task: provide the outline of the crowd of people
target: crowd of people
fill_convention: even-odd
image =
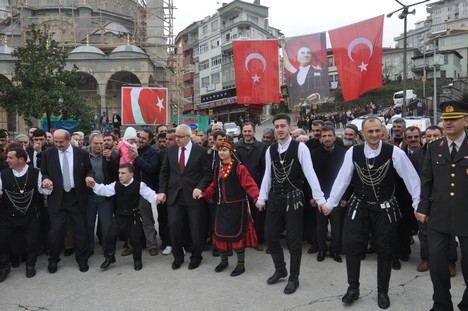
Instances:
[[[11,269],[24,260],[27,278],[35,277],[37,256],[48,255],[48,271],[52,274],[58,271],[61,254],[68,256],[74,254],[80,272],[89,271],[88,258],[103,253],[104,260],[100,267],[104,271],[116,262],[117,243],[123,243],[122,256],[133,255],[134,271],[143,269],[142,253],[145,248],[150,256],[173,254],[172,270],[181,269],[187,253],[191,254],[188,270],[198,269],[208,248],[221,260],[214,270],[219,274],[229,266],[229,256],[236,252],[237,262],[230,275],[235,278],[246,271],[245,247],[250,247],[271,255],[275,272],[265,282],[271,286],[288,277],[283,293],[292,294],[298,289],[303,243],[309,243],[307,253],[316,254],[317,262],[323,262],[327,256],[340,264],[344,253],[349,288],[341,300],[347,305],[359,298],[361,260],[370,252],[377,253],[377,300],[379,308],[386,309],[391,305],[388,293],[392,269],[401,269],[401,263],[409,260],[414,236],[418,233],[421,260],[416,269],[421,272],[430,270],[434,293],[434,310],[453,310],[450,292],[450,277],[456,274],[458,242],[462,256],[461,265],[465,279],[468,272],[467,208],[468,138],[464,130],[468,123],[468,104],[450,101],[441,104],[442,123],[428,127],[423,134],[418,127],[406,127],[403,118],[393,121],[392,138],[378,117],[369,117],[363,122],[361,132],[352,124],[345,125],[342,137],[337,136],[334,121],[312,120],[309,133],[298,125],[295,129],[288,114],[278,114],[272,120],[274,128],[263,130],[261,142],[256,139],[256,126],[246,121],[237,142],[223,131],[222,124],[215,124],[207,131],[193,132],[185,123],[172,128],[159,124],[155,130],[126,128],[122,136],[119,128],[105,133],[95,130],[89,136],[87,145],[83,133],[57,130],[51,135],[36,127],[10,140],[7,130],[0,130],[0,282],[6,281]],[[288,270],[281,241],[284,237],[290,256]],[[468,295],[466,289],[459,309],[468,310]],[[152,212],[156,204],[157,218]]]

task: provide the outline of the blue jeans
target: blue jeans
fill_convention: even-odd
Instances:
[[[99,221],[101,237],[101,241],[103,249],[105,249],[105,244],[106,238],[113,216],[113,199],[97,195],[93,193],[88,196],[87,218],[89,231],[90,250],[94,249],[95,226],[96,220],[96,215],[99,215]]]

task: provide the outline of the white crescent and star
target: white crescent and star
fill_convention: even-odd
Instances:
[[[164,98],[160,98],[158,95],[158,101],[156,105],[158,108],[159,106],[160,113],[163,108],[164,110],[164,104],[163,106]]]
[[[363,44],[365,45],[369,48],[370,52],[369,60],[372,56],[373,52],[373,46],[372,42],[368,39],[367,38],[359,37],[350,42],[348,46],[347,53],[348,51],[348,56],[351,60],[351,61],[355,62],[352,56],[352,49],[358,45]],[[368,63],[364,63],[362,60],[361,63],[358,67],[362,70],[360,72],[367,71],[367,69]]]
[[[245,60],[245,67],[248,72],[249,72],[249,70],[248,66],[250,61],[254,59],[257,59],[261,61],[263,65],[263,73],[266,69],[266,67],[267,67],[265,58],[260,54],[258,53],[252,53],[248,55]],[[253,79],[253,83],[260,82],[260,75],[259,77],[256,73],[252,78]]]

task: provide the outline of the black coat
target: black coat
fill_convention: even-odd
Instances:
[[[460,148],[454,161],[452,161],[446,137],[432,142],[428,145],[421,178],[422,189],[421,192],[421,201],[418,208],[418,212],[429,216],[428,227],[432,230],[457,236],[468,236],[468,173],[468,135],[466,135],[463,143]]]
[[[62,172],[59,159],[59,152],[57,148],[53,147],[48,149],[43,152],[41,162],[41,171],[43,180],[46,179],[50,179],[53,183],[53,191],[48,197],[48,209],[52,212],[58,212],[61,206],[63,191],[63,181]],[[75,187],[74,187],[79,207],[78,212],[82,213],[86,212],[88,195],[90,188],[86,187],[85,178],[89,176],[94,177],[94,172],[92,169],[89,157],[89,153],[85,150],[77,147],[73,147],[73,175]]]

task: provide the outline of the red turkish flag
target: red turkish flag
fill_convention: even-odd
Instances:
[[[343,95],[345,101],[350,101],[359,98],[360,95],[370,90],[382,87],[382,48],[383,26],[384,15],[330,31],[329,32],[330,39]]]
[[[236,40],[232,42],[233,49],[237,100],[238,104],[251,104],[280,103],[279,84],[278,47],[278,40]]]
[[[167,100],[167,88],[130,87],[122,87],[122,124],[127,125],[165,124],[166,124]]]

